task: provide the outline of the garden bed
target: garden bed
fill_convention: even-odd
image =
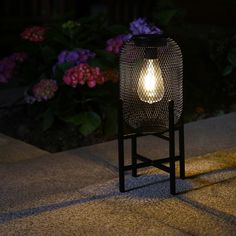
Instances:
[[[42,149],[53,153],[67,150],[80,147],[91,145],[108,141],[113,140],[117,137],[116,132],[109,133],[105,132],[102,128],[97,129],[96,131],[89,135],[85,136],[81,134],[78,126],[58,120],[54,124],[49,130],[43,131],[40,123],[34,120],[28,113],[27,109],[27,105],[23,105],[10,109],[2,110],[0,118],[0,132],[1,132],[7,135],[38,147]],[[225,111],[220,110],[209,113],[207,113],[202,109],[199,106],[193,114],[187,111],[185,113],[185,122],[189,122],[207,118],[220,115],[227,113],[231,111],[235,111],[235,106],[231,106],[231,110]]]
[[[100,129],[85,137],[80,132],[78,126],[60,121],[56,121],[54,125],[49,129],[45,131],[42,130],[39,123],[32,119],[32,117],[26,115],[26,109],[23,105],[18,107],[10,110],[1,111],[0,122],[0,132],[12,137],[33,145],[50,152],[58,152],[75,148],[90,145],[107,141],[114,139],[116,137],[115,134],[106,134]]]

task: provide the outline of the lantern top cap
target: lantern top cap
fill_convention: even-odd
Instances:
[[[163,34],[141,34],[139,35],[134,35],[131,40],[133,40],[136,46],[145,47],[159,47],[166,46],[167,42],[167,36]]]

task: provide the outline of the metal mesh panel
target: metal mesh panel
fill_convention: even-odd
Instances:
[[[121,52],[120,59],[120,98],[123,102],[123,118],[125,122],[133,128],[148,131],[161,132],[168,129],[169,116],[168,107],[168,101],[173,99],[174,103],[175,125],[181,116],[183,108],[183,71],[182,54],[180,48],[174,40],[168,38],[166,46],[152,47],[147,50],[154,50],[157,56],[157,59],[145,59],[145,53],[146,47],[136,46],[133,40],[127,41]],[[149,78],[157,78],[152,80]]]

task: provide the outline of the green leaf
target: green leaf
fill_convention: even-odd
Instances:
[[[233,66],[231,65],[227,65],[223,71],[222,75],[225,76],[227,76],[231,74],[233,70]]]
[[[49,129],[52,125],[54,121],[54,115],[51,109],[48,109],[42,116],[43,120],[42,121],[42,127],[43,131],[45,131]]]
[[[229,51],[227,58],[230,63],[234,66],[236,66],[236,52],[232,51],[230,53]]]
[[[116,67],[118,64],[118,56],[112,53],[108,52],[104,50],[96,50],[97,57],[90,60],[89,63],[92,66],[96,66],[102,69],[107,69]]]
[[[90,66],[94,67],[98,67],[102,69],[104,69],[104,63],[100,62],[102,61],[96,58],[92,58],[94,59],[91,59],[89,63],[90,65]]]
[[[78,114],[67,119],[66,119],[67,121],[76,125],[80,125],[80,127],[79,129],[82,135],[86,136],[90,134],[98,128],[101,124],[101,119],[99,115],[97,113],[93,112],[82,112]]]
[[[58,81],[56,82],[62,83],[63,81],[62,79],[65,73],[68,69],[72,67],[72,64],[70,63],[64,63],[62,64],[56,65],[55,69],[55,73],[54,78]]]
[[[62,70],[60,71],[64,72],[68,69],[72,67],[72,64],[68,62],[65,63],[61,64],[59,64],[57,65],[57,69]]]
[[[104,131],[106,135],[113,135],[117,133],[117,107],[113,106],[106,106],[108,107],[104,107],[105,112],[105,116]]]

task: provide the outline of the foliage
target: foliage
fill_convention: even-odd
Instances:
[[[211,40],[209,43],[210,52],[210,56],[216,67],[218,72],[221,76],[221,83],[223,91],[223,92],[228,98],[228,100],[230,100],[234,101],[236,97],[236,48],[235,37],[236,36],[233,35],[229,36],[225,36],[222,38],[217,39],[219,40]]]
[[[25,96],[25,100],[29,105],[27,106],[29,110],[34,110],[35,117],[35,121],[40,123],[41,129],[45,131],[53,126],[56,121],[71,123],[79,127],[80,133],[86,136],[104,125],[108,119],[117,120],[113,111],[116,106],[118,73],[117,74],[118,60],[118,56],[106,51],[106,40],[113,35],[120,32],[121,26],[110,27],[104,17],[98,15],[97,17],[83,18],[79,22],[73,21],[69,21],[51,25],[30,27],[25,29],[20,35],[22,41],[21,47],[17,50],[24,53],[18,54],[14,54],[0,61],[2,70],[0,81],[2,88],[8,86],[14,81],[14,86],[26,86],[27,90]],[[24,55],[24,61],[19,57]],[[76,72],[71,75],[70,70]],[[84,72],[80,72],[83,66]],[[77,76],[78,81],[73,80]],[[72,82],[68,84],[68,78]],[[116,129],[114,126],[110,131]],[[113,126],[117,123],[112,122]],[[16,63],[20,64],[19,68]]]
[[[30,114],[36,114],[34,118],[36,122],[40,122],[40,126],[43,131],[50,129],[56,122],[63,122],[70,123],[79,127],[80,133],[86,136],[100,128],[105,132],[111,133],[116,131],[116,111],[118,71],[118,58],[120,50],[125,41],[129,40],[133,35],[140,34],[158,34],[162,33],[160,29],[154,25],[149,23],[144,19],[139,18],[130,23],[130,29],[120,25],[110,26],[107,21],[103,16],[95,16],[97,17],[83,18],[78,22],[74,21],[69,21],[58,24],[43,26],[35,26],[26,28],[20,35],[22,41],[22,45],[20,51],[26,54],[14,54],[15,56],[26,55],[20,67],[15,72],[15,58],[10,64],[8,59],[2,61],[4,72],[8,77],[0,78],[4,83],[8,83],[14,76],[17,84],[27,86],[27,90],[25,94],[25,100],[28,104],[28,110],[35,110]]]

